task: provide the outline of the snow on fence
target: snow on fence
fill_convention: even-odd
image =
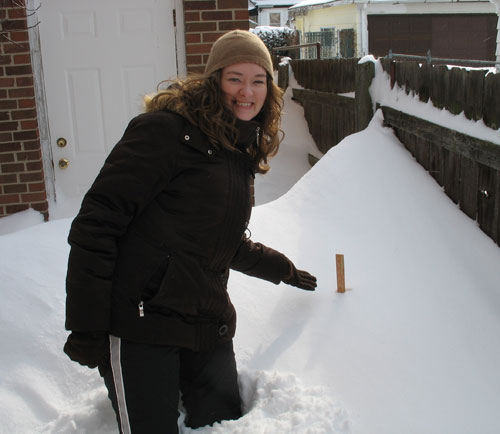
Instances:
[[[412,91],[419,95],[420,101],[426,102],[430,99],[434,106],[445,109],[454,114],[464,113],[467,118],[473,120],[483,119],[484,123],[491,128],[496,129],[500,128],[500,74],[487,74],[487,69],[449,68],[445,65],[432,65],[425,63],[420,64],[414,61],[396,61],[389,58],[385,58],[380,60],[383,67],[391,76],[392,82],[405,89],[407,93]]]
[[[444,189],[450,198],[470,217],[476,220],[483,231],[500,246],[500,146],[444,127],[387,107],[382,107],[386,124],[394,129],[399,139]],[[319,149],[324,153],[348,135],[364,129],[371,118],[373,105],[368,90],[375,73],[372,62],[358,64],[358,59],[338,59],[332,60],[295,60],[290,62],[297,82],[306,89],[293,89],[294,98],[302,103],[310,131]],[[466,117],[473,120],[482,119],[487,126],[496,130],[500,124],[500,74],[486,74],[484,70],[471,70],[423,65],[413,62],[397,62],[397,66],[391,65],[391,59],[382,59],[386,71],[393,71],[392,82],[418,95],[418,99],[424,103],[430,99],[437,108],[444,108],[454,114],[464,112]],[[354,98],[343,96],[336,93],[347,93],[355,91]],[[288,68],[280,68],[280,76],[287,74]],[[280,77],[282,83],[288,83],[288,78]]]

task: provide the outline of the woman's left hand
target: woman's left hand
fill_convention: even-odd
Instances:
[[[283,279],[284,283],[306,290],[310,291],[314,291],[317,285],[317,281],[316,277],[312,275],[308,272],[304,270],[300,270],[296,269],[292,263],[290,274]]]

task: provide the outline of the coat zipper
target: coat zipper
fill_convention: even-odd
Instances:
[[[140,317],[144,317],[144,302],[141,300],[138,305],[139,311],[139,315]]]

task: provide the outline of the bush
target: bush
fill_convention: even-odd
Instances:
[[[280,47],[288,45],[294,45],[296,40],[296,32],[288,27],[280,27],[260,26],[250,30],[254,33],[262,40],[272,55],[277,55],[281,54],[283,55],[288,52],[286,51],[273,52],[272,48]]]

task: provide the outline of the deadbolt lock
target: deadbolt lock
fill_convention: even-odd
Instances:
[[[61,158],[58,163],[59,168],[62,169],[66,169],[69,165],[69,160],[64,158]]]
[[[67,144],[67,142],[65,138],[58,138],[56,144],[57,142],[57,146],[61,148],[65,147]]]

